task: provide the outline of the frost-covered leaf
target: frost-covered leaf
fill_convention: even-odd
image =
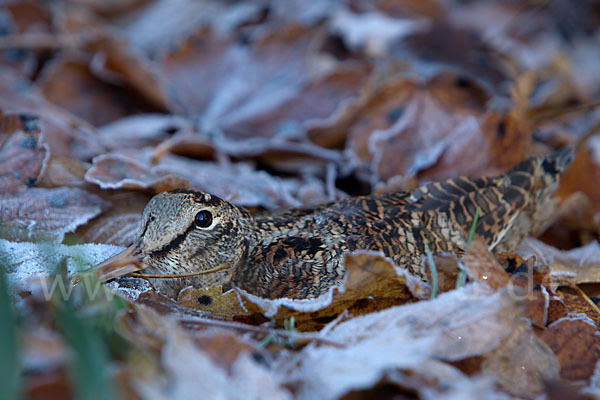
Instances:
[[[0,264],[5,271],[11,285],[21,288],[27,288],[27,284],[32,280],[42,278],[56,273],[61,263],[66,260],[67,273],[72,274],[87,269],[122,250],[122,248],[110,245],[100,244],[94,244],[68,245],[48,243],[14,242],[0,239]]]
[[[359,95],[359,89],[369,75],[369,64],[357,60],[352,63],[335,61],[319,54],[318,49],[323,39],[323,32],[318,29],[309,29],[301,26],[289,25],[269,32],[262,32],[248,45],[238,45],[232,35],[206,28],[201,30],[180,45],[165,57],[162,66],[162,72],[172,100],[174,110],[190,115],[201,114],[208,123],[222,128],[229,136],[239,138],[262,137],[287,137],[302,138],[306,130],[331,125],[344,107]]]
[[[281,399],[292,399],[291,394],[277,382],[273,374],[252,357],[252,347],[235,337],[222,333],[214,332],[209,336],[194,339],[179,328],[174,319],[159,318],[152,310],[138,310],[142,324],[152,324],[154,336],[160,338],[160,360],[166,374],[161,380],[154,377],[141,377],[136,380],[136,386],[142,396],[148,399],[186,399],[197,396],[199,392],[210,398],[237,398],[243,393],[243,398],[258,399],[266,398]],[[223,351],[229,352],[229,357],[223,357]]]
[[[521,243],[517,250],[519,254],[525,258],[535,256],[538,262],[551,267],[551,281],[553,288],[564,284],[592,282],[600,282],[600,244],[595,241],[579,248],[568,250],[561,250],[555,248],[535,239],[527,239]]]
[[[498,348],[483,356],[482,373],[494,376],[505,390],[517,394],[532,394],[542,392],[548,382],[558,381],[561,369],[557,358],[552,350],[534,334],[532,328],[526,323],[520,323],[514,330],[503,342]]]
[[[97,157],[93,165],[86,174],[86,180],[96,184],[105,189],[131,188],[152,189],[158,192],[164,190],[187,187],[211,193],[241,206],[271,208],[298,206],[302,203],[293,195],[295,191],[299,190],[300,182],[290,179],[286,180],[274,177],[263,171],[254,171],[250,165],[242,163],[225,164],[197,161],[173,155],[164,155],[157,164],[152,165],[147,154],[140,153],[137,157],[121,154],[110,154]]]
[[[44,142],[43,143],[38,117],[28,114],[10,114],[0,113],[0,193],[22,191],[35,184],[44,166],[44,162],[48,156],[48,149]]]
[[[61,242],[66,232],[74,232],[76,228],[97,216],[108,207],[107,203],[97,196],[80,189],[62,187],[49,189],[43,188],[33,188],[21,193],[12,193],[0,194],[0,236],[12,240],[23,240],[50,239]]]
[[[492,294],[481,285],[471,285],[463,290],[442,294],[438,299],[401,306],[392,307],[385,310],[356,317],[340,323],[334,323],[322,333],[324,337],[343,344],[343,348],[309,346],[287,363],[288,369],[284,369],[284,379],[292,384],[301,398],[335,398],[349,391],[369,388],[383,378],[385,373],[398,369],[416,369],[430,357],[453,360],[482,355],[497,348],[519,323],[518,313],[511,299],[504,293]],[[487,335],[480,335],[483,330]]]

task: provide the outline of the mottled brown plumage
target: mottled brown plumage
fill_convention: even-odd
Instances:
[[[150,201],[143,213],[143,224],[138,240],[128,254],[136,250],[147,267],[144,273],[177,274],[196,272],[226,266],[225,270],[192,278],[150,279],[157,289],[175,296],[179,289],[191,285],[199,287],[230,282],[253,294],[268,298],[311,298],[322,294],[334,284],[340,283],[344,276],[343,253],[361,249],[381,251],[401,267],[423,279],[426,275],[423,260],[426,245],[434,252],[452,252],[466,245],[466,237],[478,207],[481,211],[475,232],[494,250],[509,249],[543,224],[551,207],[551,197],[565,168],[574,156],[570,147],[548,156],[528,159],[501,176],[490,178],[458,178],[423,186],[411,194],[402,192],[354,197],[321,206],[254,215],[212,195],[186,190],[176,190],[159,194]],[[112,273],[114,259],[100,266],[107,278],[119,275]],[[198,226],[206,223],[206,212],[213,216],[210,226]]]

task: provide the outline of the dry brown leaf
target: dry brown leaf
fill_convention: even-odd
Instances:
[[[63,367],[65,366],[68,359],[67,349],[61,336],[57,333],[48,329],[42,328],[26,332],[23,338],[23,342],[22,369],[30,371],[47,371]]]
[[[594,283],[600,282],[600,244],[597,242],[592,242],[582,247],[570,250],[560,250],[545,244],[535,239],[527,239],[521,243],[517,250],[518,253],[525,258],[535,256],[538,263],[550,266],[551,270],[550,277],[550,282],[544,282],[545,285],[549,285],[553,290],[562,285],[569,285],[589,282]]]
[[[102,136],[107,142],[107,146],[112,150],[117,150],[126,148],[131,149],[139,149],[149,146],[164,146],[164,142],[175,136],[175,137],[193,132],[193,137],[199,136],[195,131],[192,122],[180,116],[159,114],[145,114],[126,117],[103,126],[98,129],[98,135]]]
[[[44,100],[35,87],[24,93],[18,79],[14,74],[2,69],[0,73],[0,108],[6,111],[28,113],[39,116],[44,141],[48,146],[52,154],[84,161],[88,161],[92,157],[105,151],[92,126],[83,120],[79,119],[60,108]]]
[[[147,110],[151,112],[151,108],[147,107],[138,99],[126,95],[115,87],[105,83],[92,74],[89,68],[91,60],[85,57],[71,57],[65,56],[56,60],[44,70],[43,74],[38,83],[46,99],[64,108],[74,114],[97,126],[111,122],[140,110]]]
[[[594,371],[594,367],[600,358],[600,336],[598,336],[596,325],[584,314],[575,314],[575,315],[558,320],[553,323],[545,330],[538,333],[539,337],[554,351],[560,363],[561,371],[561,378],[571,380],[588,379]]]
[[[582,296],[580,292],[567,287],[557,289],[555,298],[557,302],[560,302],[561,306],[555,305],[560,308],[556,311],[556,319],[570,315],[576,314],[585,315],[599,327],[600,327],[600,315],[594,307]],[[566,315],[560,315],[562,314],[568,314]]]
[[[261,18],[264,11],[264,5],[259,2],[226,3],[210,1],[183,1],[160,0],[152,2],[146,2],[145,7],[139,12],[127,16],[127,21],[121,28],[133,48],[146,54],[153,59],[171,50],[173,46],[197,32],[199,27],[213,26],[215,30],[226,32],[233,31],[241,25],[247,24],[251,25]],[[303,9],[307,7],[305,3]]]
[[[543,274],[534,271],[532,263],[525,264],[529,269],[524,273],[517,273],[510,276],[500,264],[497,258],[491,253],[486,245],[476,237],[471,243],[465,256],[465,266],[470,279],[477,281],[484,282],[495,290],[507,287],[512,296],[523,304],[523,313],[531,322],[534,326],[542,327],[546,325],[548,318],[549,294],[545,287],[540,284],[544,281]]]
[[[551,296],[549,302],[548,309],[547,324],[550,324],[562,318],[566,317],[569,313],[569,309],[567,305],[563,299],[559,296]]]
[[[200,393],[209,397],[217,397],[221,395],[228,397],[236,397],[241,393],[250,398],[290,398],[288,391],[282,388],[273,375],[253,358],[256,347],[227,332],[213,330],[207,334],[196,332],[193,336],[177,325],[177,319],[167,316],[161,316],[155,311],[146,307],[135,306],[135,316],[125,316],[126,328],[129,335],[133,334],[135,343],[140,347],[149,349],[154,353],[160,354],[160,361],[166,373],[164,380],[152,375],[146,376],[139,374],[135,378],[138,392],[145,398],[191,398]]]
[[[57,156],[50,154],[48,158],[45,160],[44,167],[36,182],[36,186],[43,187],[61,187],[63,186],[78,187],[85,185],[84,178],[87,167],[82,162],[61,156]]]
[[[222,286],[213,286],[206,288],[193,288],[191,287],[183,289],[178,295],[177,302],[187,308],[200,310],[208,313],[218,318],[223,318],[233,320],[240,320],[241,318],[250,314],[240,294],[235,291],[231,290],[224,292]]]
[[[19,36],[29,32],[44,33],[48,33],[53,30],[51,13],[43,5],[33,1],[21,1],[17,2],[0,4],[0,13],[2,14],[4,31],[3,40],[7,37]],[[29,51],[9,48],[0,53],[0,63],[4,69],[11,69],[17,76],[27,79],[36,73],[35,69],[37,64],[40,60],[40,55],[33,51]]]
[[[30,377],[27,382],[24,396],[30,399],[43,399],[47,398],[60,399],[73,395],[71,385],[68,374],[65,370],[61,370]]]
[[[600,215],[595,210],[589,198],[582,192],[577,192],[570,195],[560,203],[546,225],[546,230],[538,238],[545,243],[557,248],[568,249],[572,249],[591,242],[595,239],[600,239]]]
[[[341,110],[358,95],[360,87],[369,74],[369,65],[363,62],[339,63],[319,55],[318,47],[323,38],[322,30],[291,25],[266,33],[262,33],[246,46],[238,45],[232,37],[206,28],[187,40],[165,57],[162,69],[166,85],[172,98],[172,109],[188,114],[202,114],[208,121],[223,128],[229,136],[239,138],[279,136],[301,138],[307,130],[332,125],[341,114]]]
[[[173,300],[160,294],[160,293],[153,291],[148,291],[139,294],[139,295],[135,300],[136,303],[145,306],[153,311],[163,315],[169,315],[183,317],[205,317],[210,316],[203,312],[182,306]]]
[[[534,334],[530,326],[522,321],[503,342],[499,347],[483,356],[482,373],[492,375],[499,383],[503,389],[509,392],[519,394],[533,394],[542,392],[548,382],[558,381],[560,374],[559,362],[551,349]]]
[[[72,232],[79,226],[86,223],[95,217],[108,207],[108,203],[97,196],[83,190],[74,188],[62,187],[53,189],[37,188],[31,188],[24,192],[16,194],[0,194],[0,231],[3,238],[10,240],[28,240],[32,241],[47,239],[62,241],[65,233]]]
[[[86,174],[86,181],[99,185],[103,189],[135,188],[140,189],[151,189],[157,192],[170,189],[190,187],[199,190],[208,192],[241,206],[272,208],[299,206],[301,202],[295,198],[294,191],[299,189],[299,180],[275,178],[263,171],[254,171],[249,164],[238,163],[225,164],[213,162],[202,162],[167,154],[155,165],[151,165],[151,154],[129,152],[129,155],[113,153],[94,158],[94,164]]]
[[[205,351],[196,347],[193,341],[174,328],[170,333],[161,355],[161,362],[166,371],[167,381],[154,379],[145,381],[140,379],[137,388],[142,396],[148,398],[193,398],[200,393],[208,398],[217,398],[221,396],[233,398],[237,397],[242,393],[245,398],[292,399],[291,394],[276,381],[270,372],[256,361],[246,352],[242,353],[227,370],[215,363]]]
[[[448,142],[445,150],[436,164],[419,174],[420,179],[441,180],[462,175],[476,176],[485,175],[496,175],[505,171],[519,162],[526,158],[532,130],[528,123],[514,112],[503,115],[493,111],[485,114],[474,124],[474,120],[466,120],[452,132],[452,138],[447,138]]]
[[[497,260],[489,250],[486,244],[480,239],[474,238],[470,244],[467,252],[465,255],[465,267],[469,276],[472,280],[486,282],[492,289],[496,290],[507,286],[510,279],[506,271],[502,268]]]
[[[101,189],[152,189],[156,192],[178,188],[185,188],[189,187],[189,182],[185,179],[167,171],[153,171],[149,163],[144,162],[123,154],[109,154],[96,157],[93,161],[93,165],[86,173],[85,178],[88,182],[97,184]]]
[[[485,353],[497,347],[513,330],[519,319],[519,313],[513,301],[506,292],[498,292],[491,294],[489,289],[480,284],[473,284],[460,290],[445,293],[433,300],[389,308],[378,312],[357,317],[342,323],[326,336],[339,341],[355,340],[376,335],[376,332],[388,329],[407,327],[415,337],[424,337],[430,335],[436,337],[434,355],[445,360],[457,360]],[[487,335],[480,335],[483,330]]]
[[[0,193],[4,193],[22,191],[35,184],[44,166],[48,153],[48,149],[42,139],[39,122],[36,116],[25,114],[5,114],[0,112]]]
[[[357,13],[353,12],[342,7],[332,15],[330,23],[331,29],[333,33],[341,37],[348,48],[355,51],[360,51],[369,56],[378,57],[384,56],[387,50],[391,44],[401,38],[427,27],[427,23],[420,19],[396,18],[392,18],[382,13],[377,12]]]
[[[451,365],[439,361],[434,359],[430,359],[409,370],[389,372],[384,380],[380,383],[387,384],[383,395],[385,396],[389,391],[389,385],[393,384],[405,389],[411,396],[415,392],[419,393],[422,397],[441,398],[473,399],[493,397],[502,397],[492,378],[480,375],[475,375],[470,377]],[[373,389],[377,390],[377,386]]]
[[[294,390],[298,399],[336,399],[349,392],[373,387],[384,377],[387,372],[399,369],[411,369],[417,367],[431,356],[433,338],[429,336],[420,337],[412,335],[409,329],[398,327],[388,327],[373,334],[355,339],[345,338],[347,346],[343,348],[309,346],[278,369],[286,386],[291,386]],[[338,329],[344,329],[341,325]]]
[[[406,38],[399,40],[390,48],[389,53],[402,60],[408,60],[416,70],[433,69],[450,68],[459,70],[462,75],[483,82],[487,87],[495,88],[507,78],[506,66],[501,59],[501,55],[497,52],[474,30],[457,25],[453,25],[450,21],[440,21],[440,23],[429,24],[428,29],[420,30]]]
[[[160,110],[166,110],[168,101],[158,75],[150,61],[133,52],[126,41],[119,37],[112,31],[105,30],[104,35],[99,35],[86,46],[94,53],[94,61],[90,66],[96,76],[107,76],[112,81],[137,91],[150,104]]]
[[[330,326],[322,333],[324,337],[345,344],[346,348],[319,347],[310,346],[285,363],[284,378],[293,387],[300,398],[334,398],[352,390],[371,388],[388,372],[398,369],[417,369],[431,357],[448,360],[458,360],[486,353],[498,347],[519,324],[519,316],[513,302],[506,293],[490,293],[489,288],[480,284],[473,284],[463,289],[443,294],[437,299],[401,306],[392,307],[381,311],[360,316]]]
[[[600,135],[597,134],[590,137],[587,142],[577,151],[574,162],[570,165],[561,181],[561,184],[558,190],[557,195],[565,198],[574,192],[581,191],[585,193],[589,199],[596,213],[600,213],[600,185],[597,183],[600,182]]]
[[[396,18],[401,18],[421,16],[427,17],[432,20],[437,20],[444,16],[445,10],[440,4],[433,0],[404,0],[399,2],[394,0],[378,0],[374,1],[354,0],[351,2],[354,7],[359,9],[364,12],[373,9],[379,10],[379,11]]]
[[[86,242],[97,243],[105,243],[123,246],[129,246],[135,239],[138,233],[141,219],[142,212],[151,197],[150,195],[139,191],[130,191],[121,190],[110,193],[102,192],[103,199],[111,203],[111,207],[102,214],[101,218],[94,219],[85,225],[80,227],[76,232],[77,236],[82,240]]]
[[[525,158],[525,146],[529,143],[530,130],[525,121],[511,114],[501,116],[497,111],[485,113],[481,102],[486,93],[459,76],[447,74],[438,74],[421,88],[414,81],[403,78],[387,81],[359,113],[349,130],[348,146],[356,162],[364,167],[368,165],[375,176],[371,180],[387,180],[396,176],[412,176],[418,174],[420,178],[438,180],[461,175],[492,175],[502,172]]]

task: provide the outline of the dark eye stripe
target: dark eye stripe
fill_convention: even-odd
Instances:
[[[189,233],[195,229],[195,225],[191,224],[186,230],[186,231],[176,236],[173,240],[163,247],[157,250],[151,252],[150,255],[154,256],[161,256],[165,255],[170,251],[179,247]]]
[[[143,229],[140,235],[140,237],[143,237],[148,229],[149,223],[155,220],[155,218],[156,217],[152,216],[151,217],[147,219]]]

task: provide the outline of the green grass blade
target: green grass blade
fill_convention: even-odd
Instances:
[[[466,282],[466,270],[463,264],[459,260],[458,266],[460,270],[457,279],[456,284],[456,288],[459,289],[465,286]]]
[[[427,243],[425,243],[425,250],[428,262],[430,267],[432,280],[432,298],[436,298],[437,297],[438,289],[438,278],[437,269],[435,263],[433,259],[432,253]]]
[[[100,331],[94,328],[93,324],[85,318],[79,316],[69,302],[63,302],[59,306],[57,318],[57,323],[75,356],[69,370],[75,388],[76,398],[82,400],[107,400],[117,398],[114,386],[109,375],[109,357],[107,348]]]
[[[19,398],[20,382],[20,369],[18,356],[17,319],[11,301],[8,294],[8,287],[4,273],[3,267],[0,267],[0,386],[3,399],[12,400]]]
[[[469,232],[467,242],[467,249],[473,239],[476,228],[480,214],[480,207],[477,207],[475,215]]]
[[[466,244],[467,250],[470,245],[473,239],[480,214],[480,207],[477,207],[475,215],[471,226],[469,232],[467,240],[467,246]],[[459,264],[460,271],[457,278],[456,287],[458,289],[463,287],[466,283],[466,270],[464,266],[460,263]]]

